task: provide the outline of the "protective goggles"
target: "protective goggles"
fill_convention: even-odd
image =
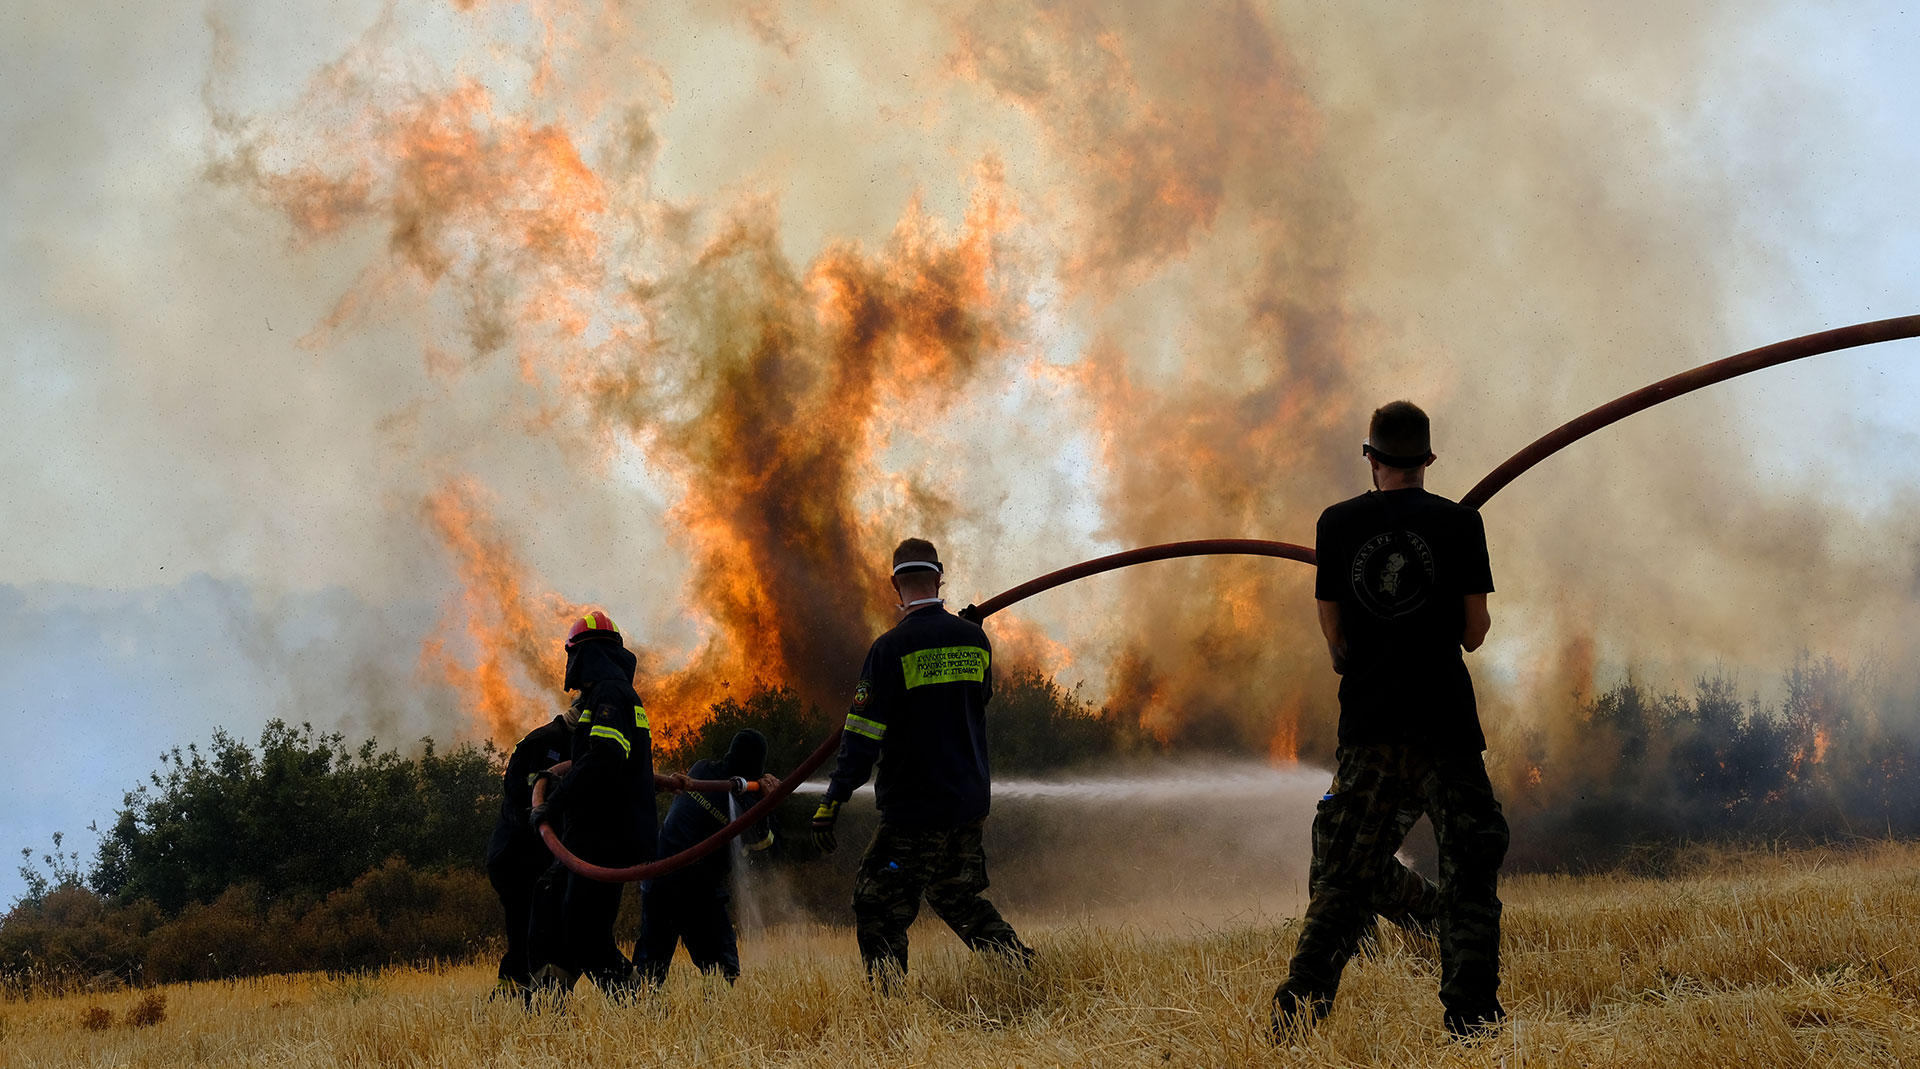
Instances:
[[[1363,456],[1371,457],[1390,467],[1401,468],[1414,468],[1424,465],[1433,455],[1430,451],[1416,455],[1401,455],[1386,453],[1376,448],[1369,440],[1363,442],[1362,449]]]

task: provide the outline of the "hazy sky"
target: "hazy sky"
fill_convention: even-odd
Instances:
[[[1102,24],[1096,5],[910,4],[891,14],[798,0],[636,9],[558,4],[25,4],[0,12],[0,406],[0,741],[20,758],[1,793],[9,851],[104,820],[165,749],[286,716],[397,744],[481,730],[422,657],[421,639],[447,625],[461,582],[424,501],[450,483],[472,490],[547,587],[608,605],[670,665],[692,658],[712,627],[687,605],[686,468],[663,458],[672,404],[625,424],[597,416],[568,380],[642,314],[621,306],[638,278],[689,278],[728,219],[765,218],[797,275],[835,247],[883,248],[919,199],[930,234],[965,233],[984,188],[1006,191],[995,270],[1013,281],[1015,331],[958,407],[876,416],[874,516],[932,477],[975,560],[953,578],[961,598],[980,597],[1070,560],[1165,532],[1311,540],[1315,496],[1365,476],[1318,459],[1311,484],[1200,497],[1178,522],[1142,515],[1129,497],[1168,478],[1128,460],[1209,419],[1229,450],[1242,426],[1221,413],[1285,375],[1233,357],[1254,327],[1227,327],[1249,278],[1279,279],[1250,307],[1331,286],[1351,351],[1336,387],[1371,395],[1404,383],[1453,414],[1434,488],[1453,495],[1538,432],[1652,378],[1751,346],[1852,322],[1920,312],[1920,10],[1898,4],[1626,6],[1612,15],[1531,3],[1457,22],[1451,5],[1230,5],[1186,28],[1141,13]],[[1920,604],[1918,343],[1905,342],[1778,369],[1717,390],[1516,486],[1499,517],[1552,516],[1524,532],[1489,515],[1498,555],[1528,580],[1482,658],[1490,677],[1522,679],[1578,598],[1608,657],[1769,664],[1794,644],[1844,654]],[[393,202],[319,226],[323,205],[288,189],[323,172],[336,195],[408,181],[406,151],[357,155],[465,85],[487,98],[452,124],[537,154],[543,130],[565,130],[609,204],[589,252],[521,261],[471,217],[425,224],[439,275],[410,259]],[[1027,618],[1060,648],[1109,647],[1114,586]],[[594,310],[554,364],[527,357],[541,303]],[[1811,595],[1764,548],[1821,544],[1842,564],[1808,569]],[[1277,54],[1223,55],[1238,19],[1281,44]],[[1300,110],[1267,126],[1233,114],[1241,91]],[[1580,521],[1588,498],[1674,525]],[[1347,456],[1364,429],[1328,417],[1326,456]],[[1768,591],[1705,609],[1718,583]],[[1130,438],[1121,396],[1145,406]],[[494,296],[520,319],[492,324]]]

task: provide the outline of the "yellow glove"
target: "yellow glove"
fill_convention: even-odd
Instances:
[[[816,846],[823,854],[831,853],[836,849],[837,843],[834,832],[834,826],[842,802],[833,800],[823,800],[812,817],[812,835]]]

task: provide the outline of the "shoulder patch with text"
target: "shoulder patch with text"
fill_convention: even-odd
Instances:
[[[905,687],[911,689],[925,685],[966,681],[979,682],[984,681],[990,658],[988,650],[975,646],[955,646],[922,650],[907,654],[901,658]]]

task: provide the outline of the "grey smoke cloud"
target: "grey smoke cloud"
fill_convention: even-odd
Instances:
[[[292,715],[344,722],[398,690],[395,719],[442,736],[480,731],[458,696],[416,664],[421,631],[458,624],[459,575],[421,503],[449,484],[471,479],[535,588],[610,606],[666,671],[696,662],[720,629],[690,581],[700,564],[682,509],[703,473],[657,437],[669,425],[700,451],[699,353],[654,350],[714,243],[744,218],[765,221],[764,257],[803,291],[828,251],[878,265],[911,204],[951,243],[990,172],[1004,202],[990,272],[1004,289],[998,341],[940,389],[902,392],[860,425],[868,445],[845,471],[852,530],[938,525],[965,601],[1106,548],[1172,538],[1238,534],[1308,541],[1319,506],[1365,487],[1356,442],[1373,403],[1413,395],[1440,420],[1435,489],[1451,494],[1559,419],[1672,370],[1789,334],[1912,309],[1865,305],[1913,297],[1910,190],[1856,175],[1901,170],[1882,102],[1914,88],[1860,89],[1821,70],[1858,36],[1912,40],[1913,20],[1886,9],[1841,29],[1781,5],[1488,6],[1411,12],[1402,5],[1205,4],[1174,17],[1158,5],[903,4],[895,11],[761,2],[628,11],[550,5],[67,8],[25,11],[0,47],[2,381],[0,581],[35,590],[103,591],[157,623],[220,604],[186,575],[244,592],[268,637],[277,613],[318,614],[350,653],[330,661],[297,642],[169,648],[203,718],[176,742],[242,718],[217,681],[239,655]],[[1915,632],[1917,515],[1899,470],[1861,477],[1885,445],[1918,437],[1896,356],[1845,358],[1838,379],[1798,371],[1651,412],[1513,486],[1487,510],[1501,592],[1480,678],[1518,721],[1557,708],[1564,648],[1586,635],[1603,664],[1656,663],[1680,678],[1715,657],[1772,667],[1793,651],[1884,648]],[[1004,632],[1175,734],[1256,742],[1291,721],[1293,747],[1326,750],[1329,698],[1300,568],[1242,562],[1158,566],[1026,604]],[[486,184],[541,174],[540,132],[561,139],[599,184],[590,247],[519,241],[555,188]],[[437,171],[406,123],[488,145],[492,169]],[[620,417],[579,386],[628,375],[652,416]],[[814,626],[872,627],[874,591],[861,590]],[[46,683],[27,680],[6,697],[23,710],[44,704]],[[779,366],[801,376],[838,366],[811,351]],[[295,196],[287,183],[317,173],[327,198]],[[360,609],[322,608],[308,596],[335,589]]]

